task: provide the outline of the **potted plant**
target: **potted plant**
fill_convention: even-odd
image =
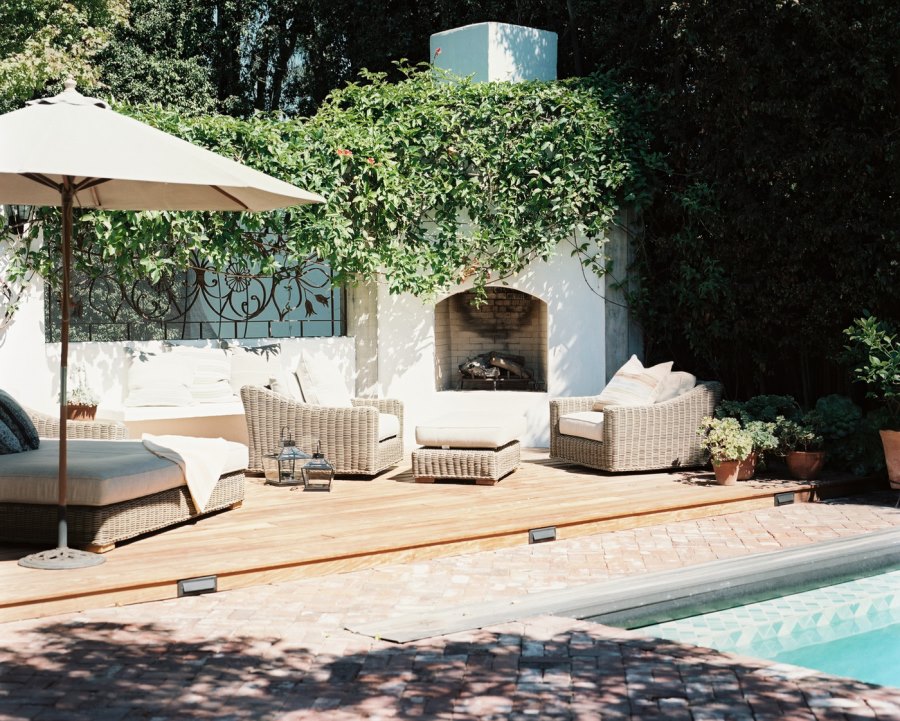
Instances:
[[[747,480],[753,477],[759,460],[767,453],[774,451],[778,446],[778,439],[775,433],[776,424],[772,422],[756,420],[741,425],[752,437],[753,448],[748,458],[741,463],[738,480]]]
[[[787,419],[780,419],[776,428],[779,444],[779,449],[785,456],[785,460],[789,471],[794,478],[805,480],[817,478],[821,472],[825,458],[825,453],[822,449],[823,438],[810,423],[805,420],[799,422]]]
[[[776,450],[778,442],[775,432],[775,424],[778,419],[784,417],[792,418],[800,414],[800,409],[795,399],[788,395],[769,395],[754,396],[745,401],[723,400],[715,409],[715,418],[731,417],[737,419],[742,428],[750,432],[753,437],[753,450],[750,456],[742,463],[738,480],[746,480],[753,477],[757,466],[763,464],[766,454]]]
[[[74,420],[94,420],[96,413],[98,401],[98,396],[88,383],[84,366],[76,366],[72,378],[72,388],[67,390],[66,399],[66,418]]]
[[[700,445],[709,452],[717,481],[720,485],[734,485],[738,479],[741,462],[746,460],[753,451],[753,436],[751,432],[743,428],[736,418],[717,418],[705,417],[697,431],[701,438]]]
[[[846,347],[851,360],[855,361],[852,371],[854,380],[867,384],[867,396],[880,402],[884,410],[884,418],[881,424],[880,432],[889,479],[893,487],[900,487],[900,337],[891,325],[872,316],[855,319],[851,326],[843,331],[850,341]]]

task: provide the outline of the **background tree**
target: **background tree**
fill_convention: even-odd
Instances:
[[[98,76],[96,57],[110,39],[115,28],[126,22],[128,0],[0,0],[0,113],[21,107],[24,102],[42,91],[51,83],[71,74],[84,85],[94,85]]]

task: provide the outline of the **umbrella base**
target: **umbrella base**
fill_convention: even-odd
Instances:
[[[105,562],[105,558],[98,554],[90,553],[66,547],[61,547],[52,550],[44,551],[29,555],[19,560],[18,564],[23,567],[47,570],[61,570],[83,568],[100,565]]]

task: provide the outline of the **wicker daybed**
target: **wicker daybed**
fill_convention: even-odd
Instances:
[[[107,552],[119,542],[217,511],[240,507],[244,497],[244,469],[232,467],[236,464],[245,465],[247,457],[232,460],[219,480],[203,514],[196,511],[179,465],[145,450],[140,440],[128,441],[124,424],[98,421],[67,421],[69,500],[67,511],[69,545],[95,552]],[[51,545],[57,541],[57,500],[47,489],[55,483],[58,467],[58,446],[59,420],[45,415],[29,412],[42,439],[39,449],[0,457],[0,541]],[[77,499],[93,496],[124,496],[139,488],[152,488],[157,490],[103,504],[79,503]],[[114,468],[121,468],[121,476],[115,477]],[[22,495],[32,497],[28,502],[21,502]],[[92,467],[86,472],[85,463]]]
[[[602,440],[569,435],[560,432],[560,418],[564,415],[591,411],[599,396],[559,398],[550,401],[550,458],[609,472],[625,472],[701,466],[707,462],[708,456],[700,445],[697,430],[703,417],[712,415],[721,397],[722,387],[719,382],[701,381],[690,390],[670,400],[645,406],[607,406],[603,411]]]

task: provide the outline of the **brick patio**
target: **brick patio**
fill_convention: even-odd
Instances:
[[[803,504],[597,535],[553,543],[465,555],[221,593],[0,625],[0,720],[235,719],[682,719],[696,721],[711,719],[900,719],[900,691],[683,645],[578,620],[545,616],[399,646],[349,632],[344,627],[438,606],[507,600],[525,594],[858,534],[900,525],[900,514],[890,493],[823,503]]]

